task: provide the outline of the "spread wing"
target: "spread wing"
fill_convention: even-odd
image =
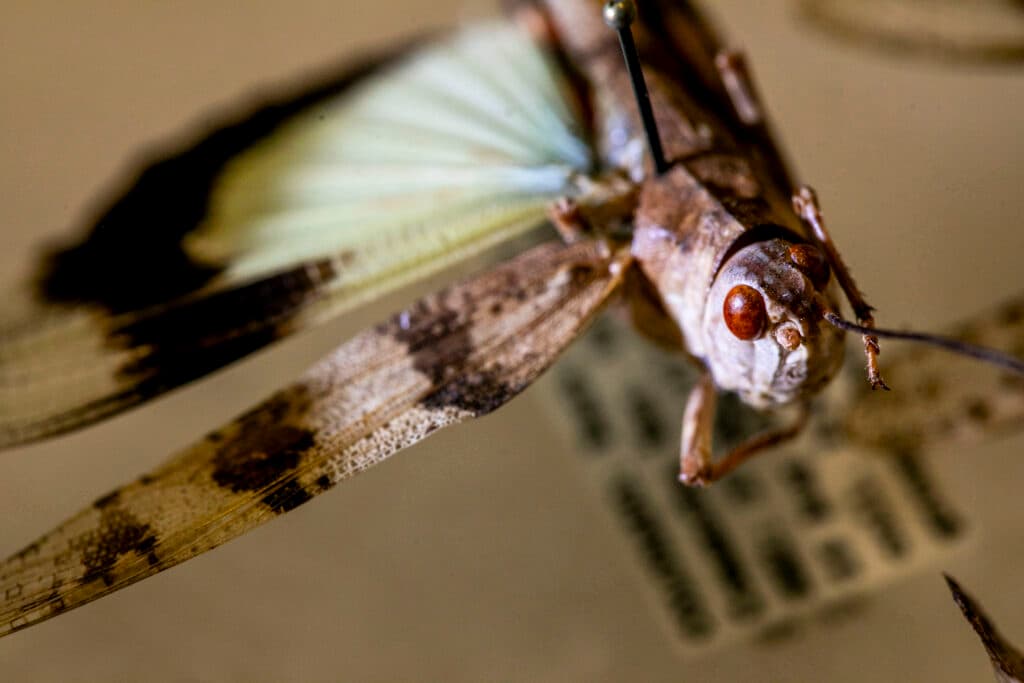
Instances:
[[[271,342],[539,225],[552,198],[572,194],[576,174],[589,168],[589,151],[576,134],[576,117],[566,103],[557,69],[530,39],[509,24],[475,26],[391,60],[384,66],[359,69],[327,84],[269,106],[204,138],[187,150],[144,169],[132,187],[100,217],[83,243],[53,255],[40,276],[38,305],[0,325],[0,447],[35,440],[103,418],[215,370]]]
[[[211,549],[287,511],[443,427],[492,412],[526,388],[583,329],[619,285],[627,253],[611,254],[601,244],[587,242],[569,246],[546,243],[480,276],[426,298],[372,330],[363,332],[322,360],[295,383],[134,482],[115,490],[0,565],[0,635],[22,628],[95,599]]]

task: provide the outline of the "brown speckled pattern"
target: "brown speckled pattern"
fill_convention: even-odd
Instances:
[[[570,246],[544,244],[491,271],[422,300],[385,323],[352,339],[320,362],[295,383],[136,481],[107,495],[0,565],[0,634],[22,628],[85,603],[207,551],[292,508],[443,427],[484,414],[507,402],[533,381],[579,333],[622,281],[609,269],[610,257],[600,244],[585,242]]]

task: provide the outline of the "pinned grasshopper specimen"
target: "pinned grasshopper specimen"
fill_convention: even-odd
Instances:
[[[116,489],[0,565],[0,634],[27,627],[201,554],[287,511],[444,427],[491,413],[528,387],[611,301],[623,296],[641,331],[681,350],[706,370],[683,411],[681,478],[686,484],[710,483],[759,451],[801,431],[809,402],[839,370],[843,353],[840,289],[859,320],[872,385],[882,387],[873,319],[826,230],[813,192],[794,183],[774,142],[741,55],[723,49],[705,20],[687,3],[654,0],[641,7],[572,1],[513,4],[517,24],[485,24],[378,60],[226,125],[189,148],[151,165],[99,219],[83,242],[52,255],[38,275],[36,314],[12,329],[0,348],[0,444],[8,446],[41,439],[103,419],[213,371],[274,341],[550,221],[561,235],[483,273],[421,299],[409,308],[346,342],[291,385],[126,486]],[[756,408],[798,405],[802,416],[788,428],[759,435],[721,459],[713,459],[709,427],[718,391],[734,391]],[[995,356],[1006,368],[1021,370],[1014,360]]]

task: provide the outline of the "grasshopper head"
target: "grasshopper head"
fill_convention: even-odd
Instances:
[[[744,401],[756,407],[783,404],[815,394],[834,376],[841,364],[843,355],[843,334],[823,319],[823,311],[837,308],[829,300],[827,291],[831,276],[826,259],[815,246],[774,238],[747,245],[728,258],[717,274],[708,297],[702,323],[708,349],[706,361],[718,387],[738,393]]]

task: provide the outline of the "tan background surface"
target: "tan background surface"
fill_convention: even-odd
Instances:
[[[284,518],[198,560],[0,643],[0,678],[7,680],[807,680],[988,680],[984,658],[934,575],[900,584],[878,596],[860,617],[777,647],[741,648],[695,662],[680,661],[637,594],[622,561],[593,539],[594,501],[585,494],[572,460],[551,451],[548,431],[528,395],[494,417],[444,434]],[[796,23],[784,3],[729,0],[715,4],[735,41],[748,48],[774,118],[804,178],[816,184],[842,249],[886,322],[935,327],[989,305],[1024,284],[1019,261],[1024,250],[1021,128],[1024,76],[1020,69],[950,68],[886,58],[834,45]],[[7,280],[26,270],[32,246],[75,225],[92,202],[145,146],[180,132],[212,110],[361,47],[485,12],[461,0],[348,2],[338,0],[66,3],[3,0],[0,7],[0,267]],[[63,517],[243,409],[383,311],[365,311],[338,325],[301,337],[202,383],[97,428],[0,457],[0,553],[13,551]],[[1005,567],[1024,556],[1019,510],[1024,471],[1019,438],[987,449],[935,455],[978,527],[976,550],[950,567],[994,607],[1001,623],[1024,642],[1024,585]]]

